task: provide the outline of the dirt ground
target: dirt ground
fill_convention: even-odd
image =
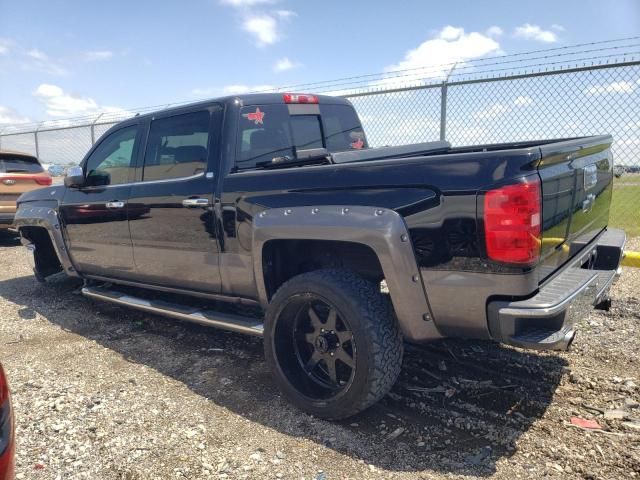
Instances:
[[[260,340],[179,322],[88,300],[78,293],[78,282],[64,280],[48,285],[37,284],[27,264],[26,251],[13,238],[0,237],[0,356],[10,380],[17,422],[17,479],[110,479],[221,478],[322,480],[368,478],[428,479],[486,477],[501,479],[528,478],[564,478],[607,479],[640,478],[640,373],[637,353],[640,349],[640,270],[626,269],[613,290],[613,307],[609,312],[595,311],[584,320],[570,353],[537,353],[479,341],[444,341],[407,350],[401,377],[390,395],[368,411],[344,422],[334,423],[312,418],[289,405],[274,387],[264,363]],[[586,431],[570,424],[572,417],[597,420],[602,429]]]

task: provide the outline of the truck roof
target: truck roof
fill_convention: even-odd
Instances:
[[[209,99],[203,101],[190,103],[155,111],[141,115],[137,115],[130,120],[134,119],[139,120],[154,116],[161,112],[166,113],[175,111],[176,113],[185,110],[190,110],[197,106],[206,107],[215,104],[228,104],[237,102],[241,105],[285,104],[284,98],[285,92],[280,93],[258,93],[238,95],[231,95]],[[351,104],[347,99],[326,95],[317,95],[313,94],[318,100],[319,104],[347,105],[351,106]],[[129,122],[127,120],[121,123]]]

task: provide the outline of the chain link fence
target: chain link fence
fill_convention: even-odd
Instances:
[[[640,60],[504,76],[464,80],[455,79],[401,88],[367,88],[357,91],[333,92],[349,99],[357,109],[371,146],[396,145],[445,139],[455,146],[606,134],[613,134],[616,174],[611,224],[625,228],[631,236],[640,236],[640,98]],[[45,122],[27,131],[9,127],[0,131],[0,148],[27,152],[38,155],[42,163],[77,164],[92,144],[111,126],[134,113],[121,112],[103,114],[95,118]]]

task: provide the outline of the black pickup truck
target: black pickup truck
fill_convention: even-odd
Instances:
[[[82,162],[67,175],[65,184],[22,194],[14,221],[24,243],[33,253],[35,275],[40,281],[59,272],[84,279],[83,293],[89,297],[171,317],[264,337],[265,355],[277,383],[292,402],[313,415],[334,419],[348,417],[366,408],[386,394],[396,380],[402,363],[403,342],[428,342],[444,337],[489,339],[524,348],[566,349],[574,339],[576,321],[594,306],[607,308],[609,287],[616,278],[625,240],[625,232],[607,227],[612,190],[613,167],[610,136],[457,147],[441,142],[371,149],[353,106],[345,99],[301,94],[259,94],[228,97],[131,118],[111,128],[91,149]],[[228,309],[227,303],[247,306]]]

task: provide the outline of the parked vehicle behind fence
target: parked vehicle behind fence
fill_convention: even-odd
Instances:
[[[616,277],[625,239],[625,232],[607,227],[612,190],[613,168],[610,136],[517,142],[452,148],[446,141],[369,149],[366,136],[352,104],[341,98],[299,94],[260,94],[228,97],[131,118],[111,128],[91,149],[79,167],[69,170],[64,185],[22,195],[15,221],[25,245],[33,252],[34,270],[40,281],[60,271],[84,279],[84,296],[172,317],[264,337],[265,356],[278,385],[291,401],[305,411],[328,419],[344,418],[362,411],[387,393],[399,375],[405,341],[419,343],[447,337],[489,339],[524,348],[566,350],[574,339],[577,320],[594,306],[608,308],[608,290]],[[254,306],[257,315],[222,313],[214,301]],[[380,289],[384,279],[389,294]]]

